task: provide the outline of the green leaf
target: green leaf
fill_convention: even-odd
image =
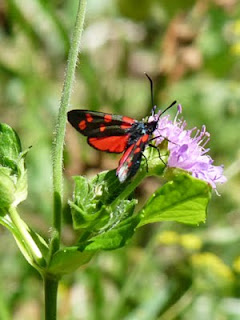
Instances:
[[[92,185],[87,179],[81,176],[74,177],[75,185],[74,193],[73,198],[73,202],[69,201],[70,206],[73,219],[73,223],[74,229],[86,228],[97,229],[101,227],[109,218],[110,214],[107,207],[101,202],[103,201],[98,200],[99,194],[103,194],[100,187],[98,191],[96,186]]]
[[[0,224],[1,224],[9,230],[12,234],[13,235],[18,246],[23,255],[30,265],[34,266],[33,260],[31,255],[30,255],[27,247],[21,236],[21,235],[16,227],[13,223],[9,215],[7,214],[3,215],[5,216],[0,216]]]
[[[24,157],[27,151],[23,153],[21,151],[21,144],[18,136],[14,130],[6,124],[0,124],[0,214],[2,215],[6,214],[10,206],[17,206],[21,202],[26,199],[27,195],[27,175],[24,163]]]
[[[48,271],[56,275],[62,275],[73,272],[81,266],[89,262],[95,252],[81,252],[78,247],[67,247],[69,248],[64,248],[58,251],[54,254],[52,259],[48,268]]]
[[[140,213],[141,215],[141,221],[139,225],[140,226],[150,223],[162,221],[175,221],[190,224],[197,224],[206,220],[206,211],[208,203],[210,199],[211,193],[210,194],[211,189],[209,185],[203,181],[195,178],[187,174],[182,173],[174,177],[173,181],[167,183],[156,191],[148,201]]]
[[[0,167],[0,215],[5,214],[13,201],[14,201],[14,197],[13,190],[15,190],[15,186],[14,183],[10,177],[10,169],[8,168]]]
[[[119,180],[116,177],[115,170],[111,171],[107,171],[99,174],[91,180],[81,176],[74,177],[75,185],[73,197],[73,201],[69,201],[70,206],[73,219],[73,225],[75,229],[91,229],[91,231],[96,231],[102,229],[113,217],[114,221],[122,215],[122,209],[121,211],[111,208],[111,204],[125,188],[126,184],[120,184]],[[122,208],[121,200],[120,199],[117,207]]]
[[[137,226],[140,220],[140,216],[133,216],[131,217],[126,219],[122,221],[114,227],[105,232],[94,237],[93,237],[89,240],[83,245],[84,249],[84,251],[101,250],[112,250],[117,249],[124,246],[127,242],[132,237]]]
[[[3,165],[4,161],[7,159],[18,161],[19,155],[21,151],[21,145],[20,140],[18,136],[14,130],[9,126],[6,124],[0,124],[0,165]]]
[[[36,262],[33,257],[27,245],[18,229],[12,221],[11,217],[7,214],[3,215],[5,216],[0,216],[0,223],[10,231],[14,237],[17,244],[19,248],[23,255],[30,265],[31,265],[37,269],[40,270],[40,268],[45,266],[49,252],[49,249],[47,244],[45,240],[38,234],[31,229],[22,221],[22,222],[37,246],[43,255],[43,260],[42,258],[40,262],[40,259]]]
[[[74,177],[75,183],[75,187],[73,201],[69,201],[73,218],[73,224],[75,229],[86,229],[79,241],[79,247],[80,251],[110,250],[122,247],[132,236],[136,227],[139,222],[139,217],[133,217],[133,213],[137,202],[135,199],[130,200],[120,199],[117,198],[125,188],[127,184],[121,184],[116,177],[115,170],[107,172],[102,172],[91,180],[88,180],[82,176]]]

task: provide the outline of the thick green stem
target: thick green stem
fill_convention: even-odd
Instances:
[[[75,25],[73,33],[71,45],[69,53],[68,63],[65,76],[59,111],[56,127],[56,134],[54,143],[53,154],[53,198],[54,208],[53,225],[55,230],[55,234],[53,236],[51,251],[53,253],[58,250],[60,245],[61,227],[61,214],[62,210],[63,188],[63,174],[62,170],[63,160],[63,150],[67,116],[67,112],[73,87],[75,71],[78,58],[79,49],[84,22],[86,9],[87,0],[80,0],[79,3]]]
[[[53,278],[48,277],[48,275],[45,275],[44,281],[45,301],[45,320],[56,320],[57,318],[57,294],[58,284],[58,280]]]

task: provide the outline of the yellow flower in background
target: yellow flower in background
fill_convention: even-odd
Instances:
[[[158,235],[157,239],[158,243],[166,245],[179,245],[188,250],[198,250],[202,247],[202,243],[201,239],[197,236],[193,234],[182,234],[182,235],[176,232],[172,231],[165,231]]]
[[[193,267],[197,269],[197,271],[203,271],[209,274],[215,275],[225,280],[226,281],[232,281],[234,277],[232,271],[219,257],[214,254],[209,252],[204,252],[206,253],[200,253],[192,255],[191,260]]]
[[[185,249],[192,250],[197,250],[201,249],[202,245],[202,240],[197,236],[193,234],[184,234],[180,236],[180,243]]]
[[[232,30],[235,35],[240,35],[240,20],[236,20],[236,21],[233,25]]]
[[[238,257],[237,257],[233,263],[233,267],[236,272],[240,273],[240,256]]]
[[[168,245],[178,244],[180,239],[180,238],[179,234],[173,231],[164,231],[159,235],[157,237],[157,242],[161,244]]]
[[[236,56],[240,55],[240,41],[236,43],[231,46],[231,53],[234,55],[238,55]]]
[[[240,20],[236,20],[231,26],[230,28],[231,32],[231,37],[229,38],[233,38],[232,43],[231,47],[230,45],[230,50],[233,55],[238,56],[240,55]]]

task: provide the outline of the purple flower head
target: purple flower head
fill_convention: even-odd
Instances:
[[[156,145],[158,145],[166,138],[169,140],[168,145],[169,152],[168,165],[170,167],[176,167],[191,172],[192,176],[208,182],[216,191],[216,184],[226,182],[226,178],[223,174],[223,166],[217,166],[213,165],[213,160],[207,153],[210,149],[205,149],[205,146],[210,139],[210,134],[206,131],[206,127],[204,125],[200,131],[195,128],[189,130],[185,130],[186,125],[186,121],[182,119],[178,119],[179,114],[183,111],[181,105],[178,105],[178,111],[174,120],[172,122],[169,115],[165,116],[159,118],[158,125],[153,134],[156,139]],[[149,121],[158,119],[158,113],[149,118]]]

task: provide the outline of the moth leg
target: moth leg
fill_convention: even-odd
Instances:
[[[173,142],[164,136],[163,135],[159,135],[159,136],[154,137],[149,140],[149,141],[153,141],[154,140],[161,137],[165,139],[163,140],[165,140],[173,144],[177,145],[177,144]]]
[[[167,165],[164,160],[163,160],[161,156],[160,151],[155,145],[151,144],[149,144],[149,146],[157,150],[159,158],[163,163],[166,167]]]
[[[148,161],[146,157],[142,151],[141,153],[144,158],[145,158],[146,162],[146,171],[148,174],[149,169],[148,171]]]

